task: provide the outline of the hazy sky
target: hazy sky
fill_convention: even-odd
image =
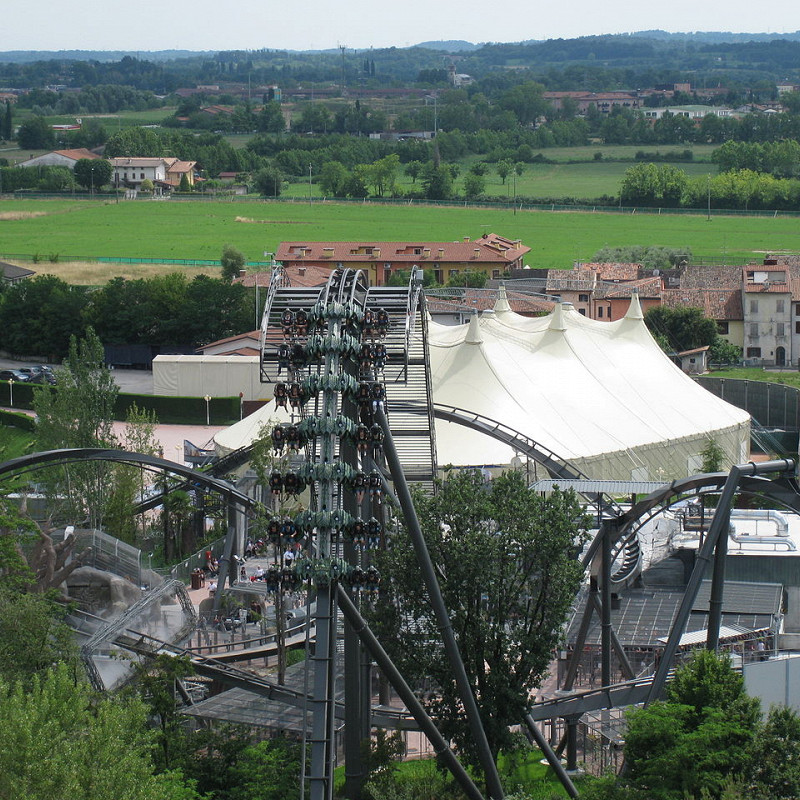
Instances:
[[[512,42],[530,39],[567,38],[585,35],[628,32],[658,28],[671,31],[793,32],[800,29],[800,4],[783,0],[705,0],[641,1],[633,4],[625,0],[568,0],[562,3],[525,0],[495,0],[483,3],[472,0],[343,0],[337,3],[326,0],[233,0],[227,3],[216,0],[78,0],[71,2],[48,0],[9,1],[5,6],[0,27],[0,50],[153,50],[176,49],[203,50],[274,48],[321,49],[344,45],[350,48],[405,46],[428,40],[462,39],[473,42]]]

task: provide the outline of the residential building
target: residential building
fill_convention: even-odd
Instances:
[[[433,272],[435,282],[442,284],[457,281],[459,276],[467,272],[483,272],[489,278],[500,278],[510,270],[522,268],[522,259],[531,250],[519,240],[511,240],[489,232],[473,241],[468,237],[456,242],[374,242],[282,242],[274,259],[285,267],[311,266],[325,268],[347,268],[364,270],[371,285],[385,285],[395,271],[410,270],[414,266]]]
[[[103,157],[86,148],[71,149],[52,151],[19,163],[18,166],[23,167],[56,166],[62,166],[73,170],[77,161],[84,159],[90,159],[94,160],[101,159]]]
[[[647,275],[643,277],[641,265],[636,263],[585,263],[577,262],[571,270],[549,270],[546,287],[546,294],[559,298],[563,301],[572,303],[578,313],[593,319],[612,321],[624,317],[629,305],[632,292],[638,292],[642,308],[645,312],[652,306],[660,304],[660,295],[662,284],[660,276]]]
[[[191,187],[195,185],[195,162],[182,161],[176,158],[144,157],[130,158],[124,157],[110,159],[114,170],[112,178],[112,184],[117,187],[124,187],[132,189],[139,189],[144,180],[151,180],[157,192],[170,191],[179,187],[183,176],[185,175]]]
[[[34,271],[5,262],[0,262],[0,278],[4,284],[15,284],[20,282],[35,275]]]
[[[650,120],[655,120],[660,119],[667,114],[686,117],[694,121],[700,121],[709,114],[715,116],[724,118],[737,116],[737,112],[730,108],[716,106],[698,105],[680,106],[648,108],[643,109],[643,113],[644,117]]]
[[[742,271],[742,299],[744,315],[744,359],[758,364],[782,366],[794,363],[798,352],[792,350],[793,328],[793,314],[798,317],[797,310],[800,305],[800,296],[793,302],[792,284],[798,281],[793,281],[789,265],[769,264],[744,267]]]
[[[636,92],[617,91],[598,93],[578,91],[543,92],[543,98],[551,103],[556,110],[561,108],[565,99],[569,98],[577,105],[578,113],[585,114],[592,105],[602,114],[607,115],[616,107],[620,107],[635,110],[641,108],[642,102]]]

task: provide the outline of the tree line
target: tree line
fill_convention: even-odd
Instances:
[[[90,325],[107,345],[136,344],[188,349],[250,329],[254,323],[254,299],[243,285],[199,275],[190,280],[180,273],[171,273],[163,276],[133,280],[115,278],[99,289],[69,284],[54,275],[40,275],[4,288],[0,296],[0,327],[4,329],[3,348],[11,353],[27,356],[39,356],[57,362],[65,357],[71,336],[82,337]]]

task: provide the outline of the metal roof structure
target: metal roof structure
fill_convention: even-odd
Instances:
[[[684,593],[683,587],[667,588],[646,587],[626,590],[619,593],[619,608],[612,609],[612,619],[615,631],[623,646],[638,648],[661,648],[669,635]],[[781,608],[782,587],[778,584],[762,584],[730,581],[725,584],[723,607],[723,622],[726,627],[751,632],[769,629]],[[700,637],[704,642],[708,615],[711,581],[703,581],[684,633],[701,632]],[[593,616],[585,643],[590,646],[599,646],[601,639],[600,620]],[[574,641],[586,601],[585,596],[579,603],[567,633],[567,641]]]

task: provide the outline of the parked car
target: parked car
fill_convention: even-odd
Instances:
[[[0,370],[0,380],[5,381],[13,380],[15,382],[30,382],[31,376],[22,371],[14,369],[8,369],[4,370]]]
[[[56,381],[54,373],[50,367],[43,365],[33,365],[35,366],[22,367],[19,371],[29,375],[29,381],[36,383],[47,383],[53,385]]]

